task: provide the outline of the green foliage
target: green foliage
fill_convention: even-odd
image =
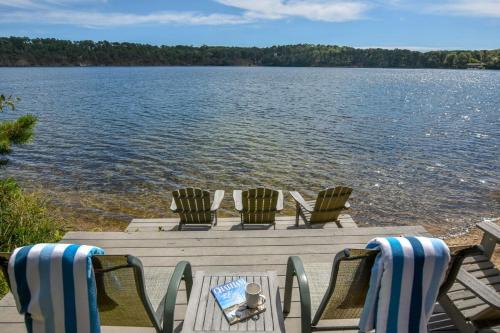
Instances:
[[[23,37],[0,38],[0,66],[115,66],[170,65],[206,65],[225,66],[229,65],[248,66],[275,66],[360,67],[432,68],[466,68],[468,63],[478,62],[490,69],[500,69],[500,50],[460,51],[434,51],[425,53],[399,49],[390,50],[384,49],[359,49],[330,45],[316,45],[306,44],[275,46],[263,48],[252,47],[188,46],[158,46],[130,43],[117,43],[105,41],[73,41],[50,39],[31,39]]]
[[[29,244],[44,242],[54,242],[60,239],[59,229],[60,223],[49,211],[47,207],[47,203],[38,193],[26,193],[19,187],[15,180],[11,178],[0,179],[0,251],[10,251],[17,247]]]
[[[38,193],[25,193],[18,185],[15,180],[8,178],[6,179],[0,179],[0,252],[9,252],[17,247],[29,244],[47,242],[57,242],[61,237],[60,227],[62,225],[56,217],[52,215],[47,206],[47,202]],[[1,276],[0,281],[0,297],[7,291],[7,287]]]
[[[36,123],[37,119],[35,116],[29,114],[20,117],[13,121],[6,121],[0,122],[0,155],[7,154],[11,153],[12,149],[12,144],[23,144],[27,143],[32,139],[34,127]]]
[[[33,115],[28,114],[17,118],[16,120],[9,120],[0,122],[0,156],[12,153],[12,145],[16,145],[28,143],[33,137],[33,133],[37,120],[37,118]],[[19,98],[7,97],[0,95],[0,112],[8,108],[15,111],[15,103],[19,101]],[[8,160],[4,158],[0,158],[0,165],[6,164]]]

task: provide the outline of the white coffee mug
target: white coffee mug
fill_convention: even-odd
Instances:
[[[248,308],[256,308],[261,305],[265,303],[266,299],[264,295],[261,294],[262,290],[260,285],[256,283],[252,282],[251,282],[246,285],[245,292],[246,300]]]

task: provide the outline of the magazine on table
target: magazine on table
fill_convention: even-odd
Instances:
[[[256,315],[265,311],[265,304],[260,305],[256,308],[252,309],[248,308],[246,303],[245,290],[247,283],[245,279],[238,279],[210,289],[230,325],[231,325]]]

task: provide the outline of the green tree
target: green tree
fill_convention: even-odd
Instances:
[[[452,53],[447,54],[444,60],[444,65],[449,68],[456,68],[457,62],[457,57],[456,53],[452,52]]]
[[[16,145],[28,143],[33,137],[33,132],[37,119],[34,115],[29,114],[18,117],[16,120],[6,120],[0,122],[0,165],[6,164],[8,160],[5,156],[12,152],[12,145]],[[0,95],[0,113],[7,109],[15,110],[15,105],[19,100],[19,98],[14,98],[11,96]]]
[[[467,52],[460,52],[457,57],[456,64],[457,67],[460,68],[466,68],[467,64],[467,63],[471,62],[471,58],[469,53]]]

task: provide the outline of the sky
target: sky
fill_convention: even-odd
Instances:
[[[0,0],[0,35],[51,38],[74,40],[98,40],[121,41],[166,45],[188,45],[265,46],[302,43],[315,44],[330,44],[362,47],[403,48],[422,51],[441,49],[500,49],[500,0]]]

